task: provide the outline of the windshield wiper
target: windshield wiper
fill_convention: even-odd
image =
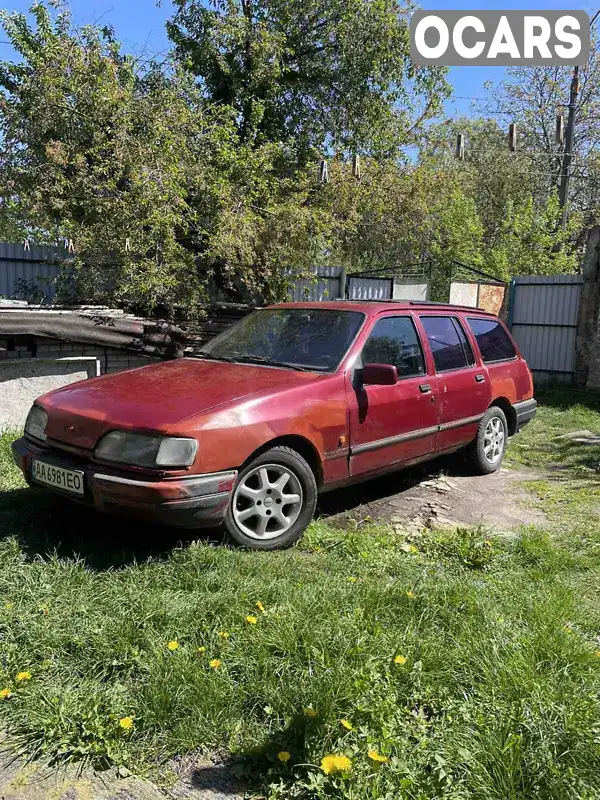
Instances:
[[[193,357],[198,357],[205,358],[217,361],[227,362],[230,363],[234,363],[237,359],[230,357],[218,356],[211,353],[203,350],[195,351],[192,354]]]
[[[299,371],[314,371],[314,368],[306,367],[257,355],[242,355],[236,356],[231,360],[238,362],[245,363],[255,363],[278,367],[282,367],[292,369]]]

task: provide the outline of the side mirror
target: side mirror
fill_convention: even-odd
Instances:
[[[381,364],[371,363],[363,366],[362,373],[362,379],[364,384],[377,385],[395,385],[398,379],[397,370],[396,366],[387,364]]]

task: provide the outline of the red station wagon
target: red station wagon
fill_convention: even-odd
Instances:
[[[28,482],[109,512],[125,513],[174,526],[194,528],[223,524],[231,540],[252,549],[273,549],[289,545],[301,535],[315,512],[317,494],[466,448],[477,472],[493,473],[502,463],[508,437],[514,434],[536,414],[531,372],[501,320],[477,309],[440,304],[408,302],[333,301],[313,303],[288,303],[257,310],[207,344],[198,356],[165,362],[69,385],[38,398],[28,415],[24,436],[12,444],[14,456]]]

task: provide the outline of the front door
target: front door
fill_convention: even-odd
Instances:
[[[350,413],[350,474],[355,475],[380,470],[395,464],[416,459],[434,451],[438,421],[438,403],[437,378],[428,371],[423,349],[414,321],[410,315],[381,317],[375,324],[365,344],[355,370],[352,385],[348,386]],[[398,379],[396,385],[362,385],[362,366],[368,363],[389,364],[397,367]]]
[[[486,411],[491,401],[489,381],[487,369],[483,365],[478,364],[465,332],[458,317],[439,315],[422,315],[420,319],[432,353],[438,379],[440,414],[440,430],[437,437],[436,450],[440,452],[461,446],[473,440],[476,434],[479,421]]]

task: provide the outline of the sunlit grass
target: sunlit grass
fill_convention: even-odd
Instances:
[[[481,529],[423,536],[417,552],[408,552],[392,529],[367,525],[343,532],[317,520],[296,549],[278,553],[249,553],[205,541],[178,543],[172,534],[93,515],[25,490],[4,438],[0,439],[0,610],[1,686],[11,694],[0,701],[0,715],[10,738],[31,756],[58,761],[83,759],[142,771],[171,756],[203,747],[228,751],[237,757],[257,788],[272,798],[348,798],[553,799],[597,797],[600,672],[600,615],[598,608],[600,525],[591,512],[596,496],[593,481],[569,493],[561,480],[582,481],[582,465],[570,465],[558,482],[539,480],[530,490],[549,513],[548,530],[526,529],[508,541]],[[545,440],[555,428],[554,409],[549,406],[518,438],[530,447],[529,464],[539,470],[546,462]],[[562,432],[579,426],[599,429],[600,414],[587,408],[561,411]],[[352,762],[347,772],[323,772],[322,758],[342,754]]]

